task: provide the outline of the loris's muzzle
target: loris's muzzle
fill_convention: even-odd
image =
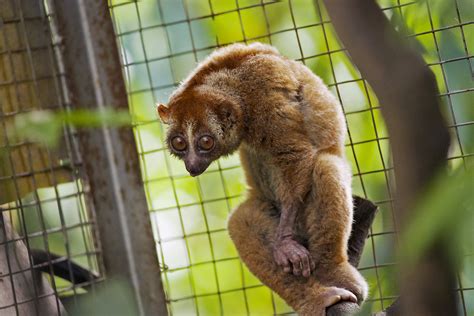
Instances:
[[[189,173],[190,175],[194,177],[199,175],[203,173],[208,167],[212,161],[206,158],[197,156],[193,154],[189,154],[189,155],[185,157],[184,161],[186,169]]]

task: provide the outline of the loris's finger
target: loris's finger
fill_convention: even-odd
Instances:
[[[291,272],[290,262],[286,256],[282,254],[277,254],[279,255],[275,256],[275,260],[278,266],[282,267],[284,271],[284,272],[288,273]]]
[[[284,272],[287,273],[291,273],[292,270],[290,262],[289,263],[288,259],[284,265],[282,265],[283,269]]]
[[[296,277],[297,276],[301,275],[301,263],[302,261],[299,255],[295,253],[294,252],[290,258],[293,268],[293,273]]]
[[[279,265],[283,267],[283,271],[286,273],[290,273],[291,271],[291,266],[290,262],[286,256],[284,255],[282,255],[282,263],[283,264]]]
[[[310,260],[310,258],[308,254],[305,254],[301,256],[302,262],[302,275],[305,277],[309,277],[311,273]]]

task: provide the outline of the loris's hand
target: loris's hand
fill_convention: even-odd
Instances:
[[[284,271],[288,273],[293,272],[293,274],[297,276],[302,275],[305,277],[309,277],[311,273],[315,266],[312,260],[309,252],[306,248],[295,241],[289,237],[286,237],[275,244],[273,251],[273,256],[275,261],[279,266],[283,267]]]

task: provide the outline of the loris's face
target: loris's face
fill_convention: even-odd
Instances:
[[[177,157],[184,161],[186,169],[192,177],[202,174],[207,169],[210,164],[220,156],[218,148],[218,143],[215,135],[207,128],[201,125],[197,121],[191,120],[172,125],[168,132],[167,141],[170,152]]]
[[[207,89],[205,93],[192,92],[184,93],[170,101],[169,107],[160,104],[157,109],[162,122],[169,125],[167,140],[168,146],[172,154],[184,161],[187,170],[191,176],[197,176],[203,173],[213,161],[234,151],[240,143],[242,136],[242,127],[241,112],[237,105],[224,96],[211,93]]]
[[[163,122],[167,123],[169,126],[167,137],[168,148],[173,155],[184,161],[185,166],[190,175],[194,177],[203,173],[214,160],[218,159],[221,155],[221,147],[220,143],[222,138],[218,131],[210,126],[215,119],[213,113],[200,107],[194,106],[187,106],[180,109],[178,107],[168,108],[163,105],[159,105],[158,111]]]

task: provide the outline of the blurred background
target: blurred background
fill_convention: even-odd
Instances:
[[[259,282],[240,261],[226,231],[226,220],[230,211],[244,199],[245,183],[237,155],[213,163],[206,173],[196,179],[188,176],[183,163],[170,157],[163,142],[165,129],[156,119],[154,103],[167,103],[168,96],[196,65],[218,46],[238,42],[265,42],[277,47],[282,54],[303,63],[324,80],[342,104],[348,124],[346,151],[352,164],[354,193],[372,200],[380,207],[362,258],[360,269],[369,282],[371,295],[363,314],[387,308],[397,295],[393,276],[395,229],[393,222],[391,187],[391,163],[388,137],[377,99],[351,62],[338,40],[321,1],[303,0],[272,1],[246,0],[233,1],[197,0],[148,0],[135,3],[127,1],[111,1],[110,6],[121,51],[135,133],[138,144],[145,187],[167,294],[174,315],[248,315],[284,314],[291,311],[280,298]],[[427,1],[383,0],[378,2],[395,28],[404,34],[423,57],[436,76],[443,105],[443,111],[453,138],[449,161],[451,168],[461,168],[472,157],[474,149],[473,55],[474,47],[474,10],[468,0],[431,0]],[[458,278],[460,310],[467,315],[474,313],[474,272],[473,251],[465,248],[464,264]]]
[[[397,242],[394,220],[392,191],[394,187],[388,136],[376,95],[362,78],[338,40],[321,0],[291,0],[275,1],[253,0],[109,0],[109,8],[112,16],[126,84],[134,133],[163,282],[171,315],[251,315],[292,314],[291,309],[275,294],[256,279],[241,262],[226,230],[228,214],[245,198],[246,184],[237,154],[213,163],[203,175],[193,178],[188,175],[182,162],[169,156],[164,142],[165,128],[159,123],[155,110],[155,103],[167,103],[169,95],[196,65],[217,47],[236,42],[263,42],[275,46],[282,54],[305,64],[327,84],[340,101],[347,119],[346,153],[353,170],[353,192],[376,203],[380,208],[370,232],[359,268],[370,285],[370,296],[361,314],[366,315],[387,308],[397,297],[395,266],[396,260],[395,246]],[[452,136],[448,165],[452,172],[472,166],[474,151],[474,10],[470,0],[379,0],[379,4],[392,24],[422,56],[436,77],[444,116]],[[94,272],[103,273],[100,244],[94,241],[94,209],[86,200],[90,190],[73,168],[65,173],[58,173],[54,181],[37,177],[33,187],[19,183],[14,191],[5,180],[9,171],[1,168],[7,164],[0,163],[0,203],[21,235],[28,235],[31,248],[45,249],[71,259]],[[460,258],[456,292],[461,315],[474,315],[474,215],[464,220],[470,224],[469,232],[453,246],[460,251]],[[40,135],[47,144],[57,143],[56,134],[62,123],[54,124],[36,116],[35,121],[43,124],[21,124],[23,133]],[[67,282],[52,277],[51,282],[62,296],[83,291]],[[40,150],[31,154],[35,163],[51,160],[49,153]],[[59,160],[60,168],[76,164],[70,153],[68,159]],[[1,139],[9,133],[5,127],[0,133]],[[26,104],[35,104],[34,100],[22,100]],[[0,162],[8,158],[0,152]],[[76,122],[88,121],[87,115]],[[1,94],[5,85],[0,85]]]

